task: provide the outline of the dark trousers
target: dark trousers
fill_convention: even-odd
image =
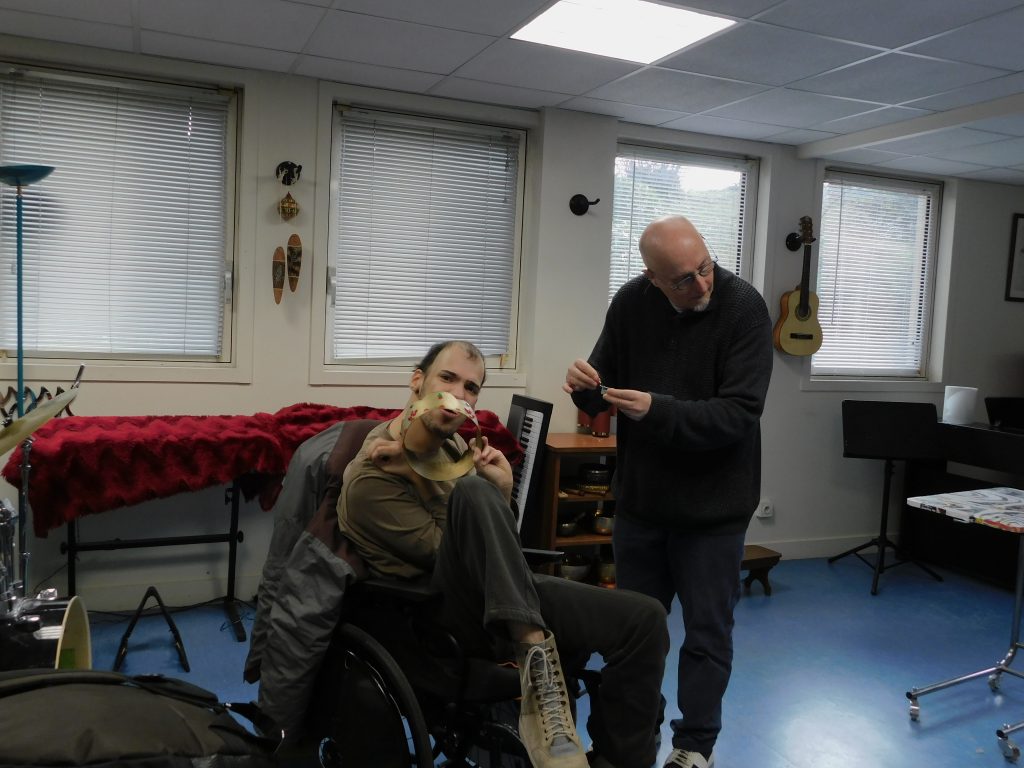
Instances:
[[[604,658],[599,692],[591,692],[591,715],[587,726],[596,751],[618,768],[649,768],[656,759],[655,735],[661,699],[660,690],[669,642],[664,608],[655,600],[639,594],[604,589],[531,572],[522,554],[514,515],[494,485],[476,476],[459,480],[449,500],[448,520],[433,572],[433,585],[443,593],[442,623],[468,650],[501,659],[509,658],[514,649],[505,624],[511,621],[537,625],[552,631],[564,670],[569,674],[584,667],[595,651]]]
[[[674,596],[678,596],[682,609],[685,636],[679,653],[677,699],[682,719],[672,721],[672,747],[708,753],[713,749],[722,725],[722,700],[730,678],[733,655],[732,631],[734,624],[734,609],[739,596],[744,534],[682,534],[644,526],[621,517],[616,520],[613,537],[617,584],[620,589],[634,590],[656,598],[669,611]]]

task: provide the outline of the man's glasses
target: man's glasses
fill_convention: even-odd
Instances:
[[[688,274],[668,284],[673,291],[682,291],[690,288],[698,276],[705,277],[712,272],[718,260],[713,258],[708,260],[695,271]]]

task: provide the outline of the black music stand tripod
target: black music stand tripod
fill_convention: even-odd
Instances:
[[[879,536],[828,559],[829,564],[853,554],[874,570],[871,594],[877,595],[880,575],[888,569],[911,562],[938,581],[943,581],[942,576],[918,561],[901,557],[900,549],[888,536],[888,521],[892,479],[895,459],[940,459],[936,406],[930,403],[916,403],[843,400],[842,407],[844,457],[884,459],[884,477]],[[864,557],[861,551],[872,547],[877,547],[877,555],[873,563]],[[897,559],[886,565],[886,548],[892,549]]]

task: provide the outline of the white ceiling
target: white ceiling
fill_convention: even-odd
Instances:
[[[1024,0],[688,0],[668,3],[737,19],[730,29],[648,66],[511,40],[509,35],[555,0],[0,0],[0,33],[222,65],[276,71],[388,89],[526,108],[549,106],[613,115],[631,122],[798,146],[801,157],[821,157],[886,168],[1024,185]]]

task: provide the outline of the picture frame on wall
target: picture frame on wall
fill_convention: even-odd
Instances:
[[[1024,214],[1018,213],[1013,215],[1013,224],[1011,232],[1011,244],[1007,276],[1005,299],[1009,301],[1024,301]]]

